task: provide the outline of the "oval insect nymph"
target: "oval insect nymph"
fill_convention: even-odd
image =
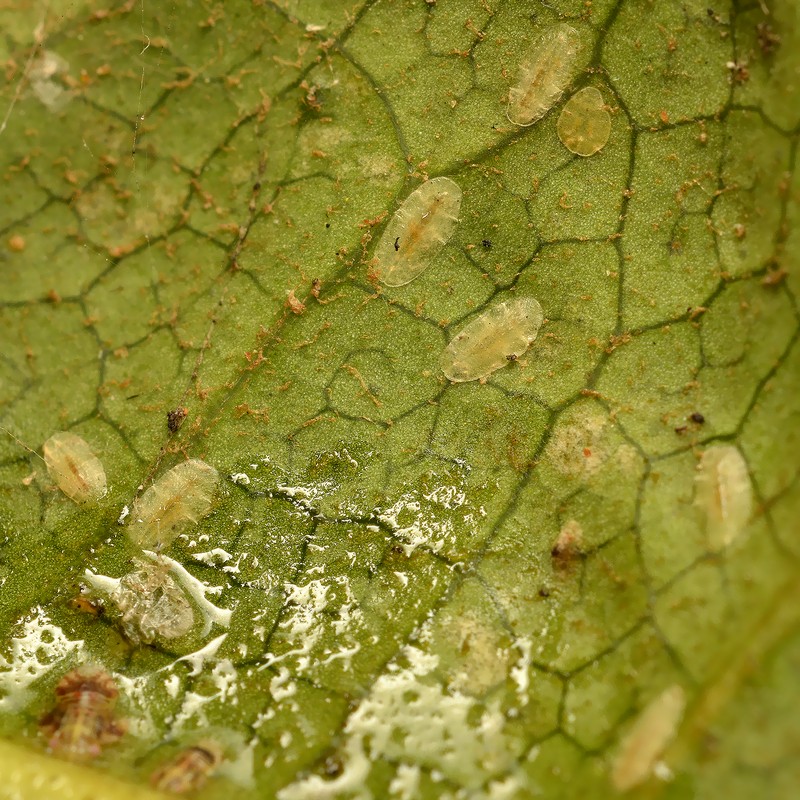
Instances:
[[[647,780],[656,764],[674,737],[683,716],[686,700],[683,688],[676,684],[668,688],[649,703],[639,715],[623,740],[611,767],[611,782],[618,791],[627,791]]]
[[[489,309],[462,329],[445,348],[440,358],[440,366],[447,378],[454,382],[464,382],[480,379],[514,361],[525,352],[536,338],[544,318],[541,306],[533,297],[521,297],[502,302]]]
[[[179,753],[172,759],[153,772],[150,779],[151,785],[157,789],[175,794],[182,794],[200,789],[222,760],[223,755],[222,750],[216,742],[209,740],[203,740]]]
[[[520,76],[516,85],[510,90],[507,117],[513,124],[524,126],[533,124],[546,114],[558,100],[572,80],[576,60],[580,47],[580,37],[576,30],[565,24],[558,24],[544,33],[534,45],[520,68]]]
[[[218,483],[218,472],[212,467],[200,459],[191,459],[170,469],[135,501],[132,513],[133,521],[128,531],[132,539],[139,547],[167,546],[190,524],[195,523],[209,512]]]
[[[606,108],[600,91],[594,87],[586,87],[573,95],[563,108],[557,123],[557,133],[562,144],[573,153],[585,157],[591,156],[603,148],[609,139],[611,128],[611,117]]]
[[[61,431],[54,434],[44,443],[43,453],[48,472],[63,493],[79,504],[98,502],[107,493],[106,475],[102,463],[93,453],[86,441],[76,434]]]
[[[49,736],[49,746],[52,751],[70,760],[80,762],[99,757],[103,747],[118,740],[125,731],[125,722],[114,719],[114,709],[118,694],[117,688],[111,676],[101,669],[84,667],[66,673],[55,688],[56,706],[41,722],[40,726],[43,733]]]
[[[706,518],[708,542],[711,549],[717,551],[729,545],[742,533],[750,518],[753,506],[752,487],[746,462],[737,447],[730,445],[716,445],[708,448],[702,453],[696,476],[696,503]]]
[[[376,248],[375,253],[380,280],[387,286],[398,287],[411,282],[427,268],[437,253],[451,238],[457,224],[462,198],[462,190],[454,181],[446,177],[438,177],[427,181],[410,194],[393,216]]]

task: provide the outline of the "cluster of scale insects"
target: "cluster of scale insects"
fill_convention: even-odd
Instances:
[[[402,202],[387,225],[374,253],[375,276],[386,286],[397,289],[414,281],[432,264],[456,232],[463,196],[460,186],[447,176],[426,180]],[[56,686],[54,708],[42,719],[40,727],[52,751],[73,761],[90,761],[125,734],[126,724],[114,714],[119,691],[112,677],[100,667],[81,667],[68,671]],[[474,318],[453,337],[440,356],[440,369],[452,383],[480,380],[520,358],[536,339],[545,316],[539,303],[532,297],[518,296],[497,303]],[[217,471],[201,460],[191,459],[170,469],[134,502],[128,536],[139,548],[162,548],[209,512],[218,481]],[[134,570],[121,578],[109,601],[117,608],[121,630],[132,644],[182,637],[194,627],[194,610],[164,561],[137,559]],[[535,43],[521,65],[517,84],[510,89],[506,116],[513,125],[525,127],[535,124],[560,100],[575,76],[581,45],[579,34],[565,23],[552,27]],[[706,515],[712,547],[722,547],[734,540],[751,514],[749,478],[740,453],[733,446],[707,449],[698,465],[697,502]],[[671,687],[645,710],[629,734],[614,765],[612,781],[621,792],[641,782],[672,735],[685,705],[681,687]],[[48,471],[62,492],[78,504],[96,503],[107,494],[104,467],[84,440],[72,433],[60,431],[46,441],[43,450]],[[573,154],[586,158],[599,152],[608,142],[613,124],[601,93],[591,85],[574,93],[561,110],[556,129],[560,142]],[[163,791],[183,793],[200,788],[224,758],[218,743],[205,739],[186,747],[151,775],[152,786]],[[168,430],[176,433],[188,412],[181,406],[168,414]],[[98,608],[88,599],[82,598],[86,611]],[[488,251],[493,243],[484,238],[482,245]]]
[[[392,289],[402,287],[417,279],[440,255],[457,230],[463,194],[457,183],[448,177],[440,176],[425,181],[406,197],[392,216],[376,246],[372,262],[376,279]],[[484,380],[492,373],[518,360],[536,339],[544,317],[540,304],[533,297],[519,297],[496,304],[469,322],[449,343],[441,354],[439,367],[452,383]],[[510,89],[506,116],[512,124],[523,127],[535,124],[558,102],[573,80],[582,48],[578,32],[566,24],[559,24],[548,30],[533,46],[521,65],[517,84]],[[562,144],[573,154],[587,158],[597,153],[606,145],[611,133],[612,122],[601,92],[592,85],[575,92],[564,106],[557,122],[557,134]],[[491,241],[485,238],[481,243],[488,251]]]
[[[68,671],[55,686],[53,707],[40,721],[40,730],[52,752],[71,761],[88,762],[100,756],[104,748],[117,742],[126,732],[128,724],[115,713],[119,690],[112,676],[100,666],[84,665]],[[195,622],[194,609],[178,582],[170,576],[170,564],[165,558],[157,557],[134,559],[134,569],[119,579],[108,597],[122,632],[133,645],[152,642],[157,639],[176,639],[189,633]],[[188,526],[197,522],[210,511],[219,477],[215,469],[199,459],[190,459],[168,470],[133,503],[128,534],[137,547],[159,549],[166,546]],[[49,475],[63,493],[78,505],[93,505],[107,494],[107,482],[103,465],[85,440],[72,432],[57,432],[43,445],[43,456]],[[209,738],[188,745],[151,774],[151,784],[159,790],[179,794],[199,789],[223,760],[223,749]],[[72,604],[78,609],[98,614],[102,606],[89,595],[82,595]]]

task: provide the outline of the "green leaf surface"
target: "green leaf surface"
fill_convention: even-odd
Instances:
[[[198,798],[486,798],[606,798],[616,793],[611,776],[640,713],[668,687],[681,687],[688,701],[681,722],[632,796],[678,798],[794,798],[800,789],[798,539],[800,187],[796,163],[800,114],[800,6],[793,0],[727,2],[640,0],[317,0],[96,4],[53,1],[0,5],[4,81],[0,101],[0,614],[0,769],[3,798],[145,798],[151,772],[200,736],[220,742],[226,759]],[[195,626],[181,638],[132,643],[107,595],[105,614],[85,613],[72,602],[92,577],[121,578],[141,555],[119,520],[154,479],[187,458],[205,459],[223,478],[211,511],[163,551],[194,597]],[[71,765],[49,754],[40,727],[62,675],[80,664],[101,665],[115,677],[128,733],[89,765]],[[425,179],[444,175],[464,191],[457,230],[416,280],[396,289],[382,285],[372,256],[399,204]],[[440,352],[465,325],[501,302],[523,295],[539,301],[546,319],[529,351],[480,382],[450,383],[439,368]],[[549,113],[528,128],[508,122],[506,100],[532,45],[559,22],[573,27],[580,42],[573,82]],[[43,443],[60,429],[83,436],[105,465],[110,491],[96,506],[77,505],[55,487],[40,456]],[[598,154],[581,159],[559,142],[556,121],[566,99],[585,85],[599,88],[612,118],[610,139]],[[718,446],[734,449],[747,477],[735,482],[703,473]],[[177,432],[168,430],[166,414],[183,406],[189,413]]]

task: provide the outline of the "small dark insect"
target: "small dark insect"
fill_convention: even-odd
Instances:
[[[691,421],[697,424],[702,424],[705,422],[705,418],[703,414],[699,412],[693,412],[690,416]]]
[[[167,413],[167,424],[168,428],[171,433],[177,433],[188,413],[188,409],[185,407],[179,407]]]
[[[399,241],[399,237],[396,237],[394,241],[394,249],[395,251],[399,251],[399,246],[400,248]]]
[[[257,192],[260,191],[261,187],[261,183],[259,182],[255,182],[253,186],[253,191]]]
[[[325,224],[325,228],[328,229],[332,226],[331,225],[329,222]]]
[[[518,356],[517,355],[512,353],[513,354],[508,354],[506,357],[507,361],[512,362],[517,360]]]
[[[538,595],[543,598],[548,598],[550,595],[550,591],[547,587],[543,587],[538,590]]]
[[[487,249],[491,249],[492,245],[492,244],[491,240],[487,239],[483,239],[481,243],[484,248]]]
[[[86,591],[85,587],[81,587],[79,594],[73,597],[68,601],[68,605],[76,611],[97,617],[102,615],[104,611],[104,603],[100,600],[91,598]]]

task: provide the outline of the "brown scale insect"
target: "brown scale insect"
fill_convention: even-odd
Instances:
[[[196,790],[202,787],[222,760],[223,756],[222,749],[216,742],[209,740],[203,740],[183,750],[152,773],[150,780],[151,785],[159,790],[176,794],[182,794]]]
[[[188,414],[188,409],[185,407],[178,407],[167,413],[167,424],[168,430],[172,433],[176,433],[180,428],[184,420]]]
[[[84,762],[99,757],[104,746],[114,743],[123,735],[126,729],[125,721],[114,719],[114,709],[118,695],[118,690],[111,676],[100,668],[79,667],[65,674],[55,688],[56,707],[41,720],[40,727],[43,734],[49,737],[48,746],[53,752],[71,761]]]

